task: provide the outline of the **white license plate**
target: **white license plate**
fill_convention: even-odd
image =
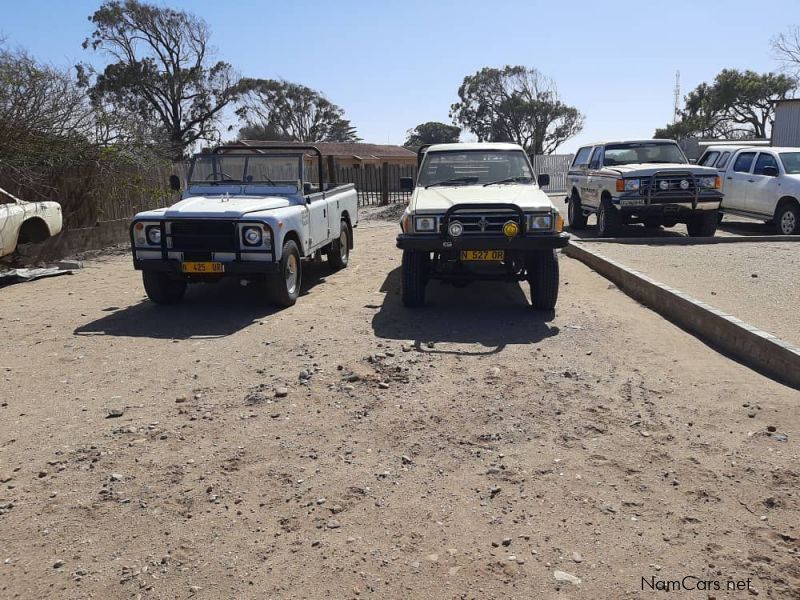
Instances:
[[[637,199],[621,199],[620,201],[620,205],[623,206],[637,206],[644,205],[644,204],[643,200]]]

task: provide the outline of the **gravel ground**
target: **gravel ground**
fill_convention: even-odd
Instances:
[[[690,246],[653,246],[604,243],[591,245],[592,249],[662,282],[800,347],[800,311],[796,310],[800,294],[800,244],[795,242],[778,243],[766,242],[743,243]]]
[[[609,599],[650,597],[642,578],[656,587],[687,576],[720,583],[749,580],[751,591],[675,593],[676,597],[796,599],[800,583],[800,487],[798,394],[727,359],[632,300],[576,260],[561,259],[561,296],[555,314],[532,311],[524,285],[475,284],[461,290],[431,283],[428,307],[409,311],[400,304],[400,254],[394,246],[397,224],[358,229],[349,268],[334,273],[323,263],[305,268],[303,294],[294,308],[279,311],[263,305],[261,288],[228,282],[193,287],[181,306],[158,307],[147,301],[127,256],[97,257],[74,275],[11,286],[0,291],[0,598],[196,599],[216,598]]]

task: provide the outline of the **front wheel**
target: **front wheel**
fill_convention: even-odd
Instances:
[[[299,295],[302,278],[302,264],[297,244],[292,240],[287,240],[283,246],[278,273],[268,278],[268,292],[272,303],[279,306],[288,307],[294,305]]]
[[[718,211],[708,211],[690,217],[687,223],[687,230],[690,237],[714,237],[718,223]]]
[[[613,206],[610,199],[604,198],[601,202],[598,213],[597,220],[597,233],[600,238],[614,237],[618,234],[621,227],[622,221],[619,211]]]
[[[796,205],[792,204],[782,204],[776,211],[774,219],[774,224],[776,231],[779,235],[792,235],[797,234],[800,229],[800,211]]]
[[[587,223],[587,216],[583,214],[583,212],[578,194],[573,191],[568,203],[568,216],[570,228],[574,230],[581,230],[585,228]]]
[[[342,220],[340,227],[340,234],[338,238],[331,243],[331,247],[328,253],[328,259],[331,267],[337,270],[347,268],[349,260],[350,238],[350,229],[346,220]]]
[[[555,250],[545,250],[530,253],[527,259],[528,280],[531,288],[532,307],[538,310],[553,310],[557,302],[559,290],[559,267],[557,254]]]
[[[146,293],[150,300],[158,304],[172,304],[179,303],[183,298],[185,294],[187,286],[187,282],[184,277],[161,272],[144,270],[142,273],[143,283]]]
[[[424,252],[411,250],[404,250],[402,260],[402,302],[407,307],[418,307],[424,305],[425,299],[425,289],[427,284],[430,261],[430,256],[428,252]]]

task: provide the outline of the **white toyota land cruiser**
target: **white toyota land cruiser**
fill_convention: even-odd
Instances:
[[[540,186],[549,184],[549,175],[539,175],[538,184],[527,155],[520,146],[513,144],[489,143],[434,145],[421,148],[418,155],[419,169],[416,187],[409,177],[400,181],[405,190],[413,189],[409,204],[401,219],[402,233],[397,236],[397,247],[403,250],[402,267],[402,301],[408,307],[424,305],[426,284],[432,278],[463,285],[473,280],[492,280],[529,281],[531,288],[532,303],[535,309],[553,310],[558,298],[559,272],[556,249],[566,246],[570,237],[562,232],[563,218]]]
[[[671,140],[644,140],[640,141],[610,142],[580,148],[568,173],[568,211],[570,227],[574,230],[584,229],[589,214],[597,214],[597,230],[600,237],[615,237],[622,224],[643,223],[647,227],[672,227],[679,222],[686,223],[689,236],[711,237],[715,234],[722,195],[718,173],[714,169],[690,164],[677,143]]]

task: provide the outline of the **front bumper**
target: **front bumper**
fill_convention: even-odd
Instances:
[[[134,268],[137,270],[142,270],[171,273],[177,275],[185,275],[189,277],[205,277],[240,276],[266,274],[273,274],[279,272],[279,263],[262,261],[246,261],[224,262],[224,273],[203,275],[193,274],[185,274],[182,272],[181,261],[172,259],[165,260],[151,259],[134,259]]]
[[[549,234],[522,236],[511,238],[503,236],[483,236],[473,235],[455,238],[445,237],[437,235],[424,235],[398,234],[396,247],[405,250],[434,251],[465,250],[512,250],[525,251],[564,248],[569,242],[570,236],[564,232],[557,234]]]
[[[623,194],[612,197],[612,204],[621,211],[652,214],[658,214],[671,211],[711,211],[719,209],[723,197],[722,193],[705,193],[696,197],[660,195],[654,195],[649,197],[637,194]]]

